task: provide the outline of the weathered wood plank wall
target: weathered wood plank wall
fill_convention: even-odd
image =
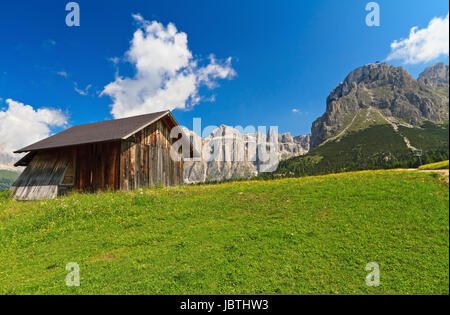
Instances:
[[[20,200],[33,200],[53,198],[57,197],[58,193],[58,188],[62,181],[67,167],[70,163],[71,159],[71,151],[66,149],[59,150],[50,150],[38,152],[34,157],[27,167],[12,186],[12,193],[15,199]]]
[[[171,146],[175,140],[170,138],[170,132],[173,125],[168,119],[161,119],[121,143],[120,170],[120,189],[125,190],[131,190],[142,187],[159,185],[166,186],[175,186],[183,183],[183,161],[172,161],[170,154]]]
[[[76,148],[75,186],[76,190],[92,192],[100,190],[117,190],[120,188],[119,175],[119,168],[120,154],[119,149],[120,145],[119,142],[83,145]]]

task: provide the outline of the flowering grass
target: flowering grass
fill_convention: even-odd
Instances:
[[[107,192],[90,195],[76,194],[54,200],[27,202],[12,201],[8,193],[0,196],[0,294],[126,294],[299,293],[404,293],[449,294],[449,189],[435,174],[412,172],[382,171],[367,171],[333,175],[269,181],[247,181],[213,185],[184,186],[173,188],[152,188],[130,192]],[[69,287],[65,285],[66,265],[74,261],[80,266],[81,287]],[[381,270],[381,286],[367,287],[365,265],[370,262],[379,263]]]

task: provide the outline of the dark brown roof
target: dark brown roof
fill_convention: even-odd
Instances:
[[[149,114],[120,119],[75,126],[33,144],[16,151],[14,153],[20,153],[39,150],[72,146],[93,143],[106,142],[126,139],[135,133],[155,122],[168,115],[173,119],[174,123],[177,124],[170,111],[163,111]]]

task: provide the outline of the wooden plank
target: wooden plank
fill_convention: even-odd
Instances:
[[[66,150],[51,150],[38,152],[30,162],[28,166],[15,182],[12,189],[14,198],[21,200],[35,200],[49,198],[53,198],[57,196],[58,188],[62,182],[71,158],[70,151]]]
[[[125,190],[125,178],[124,169],[126,162],[124,158],[123,150],[125,145],[124,142],[121,142],[120,145],[120,153],[119,178],[119,189],[124,190]]]
[[[141,178],[141,168],[142,164],[141,153],[141,146],[140,142],[137,143],[135,147],[136,148],[135,163],[136,167],[135,172],[135,188],[141,188],[142,183]]]
[[[129,169],[130,183],[130,190],[134,190],[136,188],[135,183],[135,143],[132,143],[129,152],[130,156],[129,159],[129,163],[130,171]]]

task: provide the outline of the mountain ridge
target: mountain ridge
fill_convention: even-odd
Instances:
[[[385,63],[373,63],[365,65],[354,70],[331,92],[326,101],[327,105],[325,113],[312,123],[311,134],[311,149],[316,148],[327,140],[339,134],[351,125],[362,109],[373,108],[392,124],[418,127],[425,121],[430,121],[436,123],[442,123],[448,120],[448,94],[445,93],[445,88],[448,92],[448,66],[444,65],[447,75],[442,70],[442,64],[434,65],[426,68],[420,77],[420,81],[414,79],[404,68],[391,66]],[[433,82],[439,82],[440,90],[436,90]],[[371,126],[369,122],[365,127]]]
[[[278,164],[271,170],[269,165],[265,162],[261,161],[258,152],[262,149],[261,146],[265,147],[272,143],[277,144],[277,153],[273,160],[279,161],[306,154],[309,150],[310,135],[302,135],[293,137],[290,133],[286,133],[275,135],[272,130],[268,131],[267,135],[257,132],[244,134],[237,129],[224,125],[217,127],[207,138],[202,138],[192,131],[185,129],[186,134],[190,136],[194,145],[198,144],[199,147],[198,152],[211,151],[218,149],[217,158],[211,160],[203,155],[196,160],[186,159],[184,165],[185,183],[193,183],[210,182],[234,179],[249,178],[256,176],[262,172],[273,171]],[[252,144],[254,150],[251,150]],[[276,135],[276,139],[272,138]]]
[[[324,114],[313,123],[311,133],[311,149],[307,154],[280,162],[278,170],[271,174],[263,174],[261,178],[292,177],[334,173],[359,170],[403,168],[414,168],[420,166],[420,162],[431,163],[449,159],[449,101],[448,66],[440,63],[427,67],[416,80],[402,67],[394,67],[380,62],[360,67],[351,72],[330,94],[327,99],[327,108]],[[419,160],[418,154],[422,155]]]

